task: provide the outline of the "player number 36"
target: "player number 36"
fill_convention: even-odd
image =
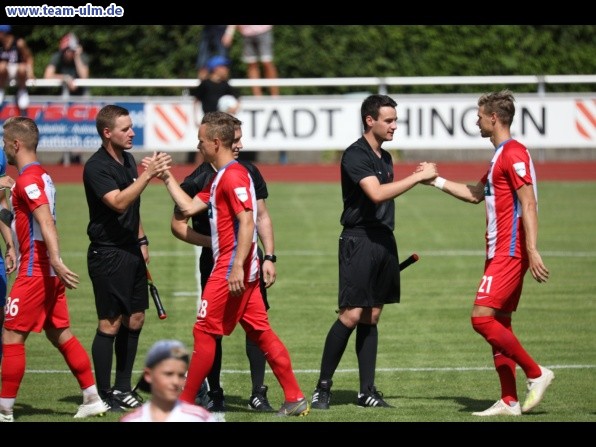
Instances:
[[[19,308],[18,304],[19,302],[19,298],[11,298],[10,295],[7,299],[7,302],[5,306],[5,315],[9,316],[14,317],[18,314]]]

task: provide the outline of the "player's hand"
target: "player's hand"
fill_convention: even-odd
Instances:
[[[529,269],[533,277],[537,282],[542,283],[547,282],[549,277],[550,273],[548,269],[544,264],[542,260],[541,256],[538,252],[534,252],[529,254]]]
[[[5,175],[0,177],[0,188],[3,189],[10,189],[14,185],[15,181],[13,178],[7,175]]]
[[[276,280],[276,269],[274,263],[269,261],[264,261],[262,264],[262,271],[264,283],[266,288],[268,288],[274,284]]]
[[[242,265],[238,265],[234,264],[231,269],[229,277],[228,276],[229,291],[231,295],[236,297],[242,295],[245,289],[244,278],[244,270]]]

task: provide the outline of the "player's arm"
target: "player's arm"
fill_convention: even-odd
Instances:
[[[246,209],[237,213],[236,218],[238,223],[237,242],[236,253],[234,257],[231,270],[228,279],[230,293],[234,296],[239,296],[245,291],[244,278],[244,264],[248,255],[249,255],[252,244],[254,229],[253,211],[250,209]]]
[[[177,181],[170,171],[165,171],[160,177],[164,183],[170,195],[173,199],[178,207],[182,216],[186,217],[190,217],[206,210],[208,205],[200,199],[198,195],[192,198],[182,189]]]
[[[538,282],[547,282],[549,275],[549,270],[544,264],[537,248],[538,222],[537,209],[537,203],[532,184],[525,184],[518,189],[517,193],[522,209],[522,218],[525,234],[525,248],[527,252],[529,261],[529,269],[534,279]]]
[[[161,174],[169,168],[171,164],[171,155],[161,152],[159,153],[154,153],[152,157],[144,157],[143,162],[144,170],[133,183],[123,190],[116,189],[107,193],[102,197],[102,201],[110,208],[119,213],[124,213],[141,194],[148,185],[151,180]]]
[[[141,251],[143,255],[144,260],[147,265],[150,261],[149,248],[148,250],[149,243],[148,239],[143,227],[141,220],[139,218],[138,240]]]
[[[264,254],[267,255],[272,255],[275,253],[274,246],[274,237],[272,221],[266,205],[265,199],[259,199],[257,202],[257,232],[263,246]],[[274,284],[276,279],[276,271],[275,264],[270,261],[263,261],[262,267],[265,284],[267,288]]]
[[[12,236],[12,232],[10,226],[2,220],[0,220],[0,233],[1,233],[6,245],[6,249],[4,254],[5,264],[6,273],[11,274],[16,268],[16,261],[17,259],[13,240]],[[0,206],[10,212],[10,209],[8,205],[8,201],[4,190],[0,190]]]
[[[485,185],[482,180],[475,185],[461,183],[447,180],[441,177],[437,177],[429,183],[429,185],[434,186],[448,194],[462,201],[474,204],[482,203],[485,197],[484,189]]]
[[[55,223],[48,204],[44,204],[37,207],[33,212],[33,216],[39,225],[44,242],[45,242],[51,265],[56,274],[67,288],[71,289],[75,289],[79,283],[79,276],[68,268],[63,262],[60,255],[59,241]]]
[[[405,178],[386,184],[381,184],[376,176],[372,175],[364,178],[359,183],[361,187],[370,200],[377,204],[381,203],[385,201],[394,199],[414,187],[419,183],[431,180],[437,175],[436,164],[424,162],[420,164],[419,169]]]
[[[177,210],[174,210],[171,221],[171,231],[174,236],[179,239],[190,244],[205,247],[211,247],[211,237],[197,232],[193,228],[188,225],[189,218],[185,216]]]

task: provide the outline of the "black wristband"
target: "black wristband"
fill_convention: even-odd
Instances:
[[[145,245],[148,246],[149,244],[148,238],[145,234],[144,236],[138,239],[137,242],[139,246]]]
[[[263,259],[265,260],[263,261],[272,261],[270,262],[275,263],[277,259],[276,255],[274,254],[270,255],[265,255]]]

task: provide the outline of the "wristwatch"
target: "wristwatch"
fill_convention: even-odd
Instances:
[[[276,255],[274,254],[270,255],[265,255],[263,259],[265,260],[263,261],[272,261],[270,262],[275,263],[277,259]]]

